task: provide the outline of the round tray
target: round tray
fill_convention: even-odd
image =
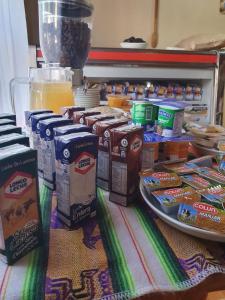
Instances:
[[[172,216],[166,214],[161,210],[160,205],[153,198],[151,199],[142,184],[140,182],[140,191],[143,198],[146,203],[154,212],[158,217],[171,226],[183,232],[196,237],[203,239],[220,242],[225,242],[225,235],[218,233],[202,229],[188,225],[179,221]]]

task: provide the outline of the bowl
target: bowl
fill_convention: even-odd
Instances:
[[[122,48],[135,49],[146,49],[148,45],[146,42],[142,43],[135,43],[124,42],[120,43],[120,45]]]

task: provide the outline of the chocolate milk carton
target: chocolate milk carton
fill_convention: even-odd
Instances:
[[[36,151],[22,145],[14,144],[0,149],[0,168],[1,172],[0,181],[0,251],[0,257],[9,264],[12,264],[32,250],[40,245],[42,236],[39,200],[38,178],[37,173],[37,156]]]
[[[43,176],[45,185],[52,189],[56,188],[55,187],[55,150],[54,137],[54,133],[53,129],[56,127],[60,127],[60,126],[72,124],[72,120],[66,119],[61,117],[61,118],[50,119],[42,120],[39,122],[40,126],[40,131],[41,143],[43,162]]]
[[[96,134],[96,128],[95,123],[99,121],[114,119],[115,117],[115,115],[111,114],[102,114],[98,115],[90,116],[86,117],[85,121],[87,126],[91,127],[93,135],[94,134]]]
[[[141,156],[143,144],[143,128],[138,127],[134,125],[128,125],[126,126],[122,126],[111,130],[111,157],[110,164],[111,162],[110,175],[110,201],[117,203],[121,205],[126,206],[133,200],[135,199],[139,184],[139,173],[141,169]]]
[[[122,118],[120,119],[116,119],[101,121],[94,124],[95,128],[96,134],[99,138],[98,154],[98,158],[97,179],[97,185],[105,190],[109,190],[109,160],[110,140],[110,136],[111,134],[110,129],[124,125],[128,123],[128,119]]]
[[[19,127],[12,125],[6,125],[4,126],[0,126],[0,136],[9,134],[14,133],[22,134],[22,129]]]
[[[87,132],[91,133],[91,128],[85,125],[79,124],[74,124],[70,125],[54,128],[54,135],[55,137],[69,134],[83,132]]]
[[[23,145],[29,147],[29,138],[23,135],[16,133],[11,133],[13,134],[9,134],[0,136],[0,148],[1,148],[15,144],[18,144]]]
[[[92,112],[81,111],[79,112],[74,112],[73,117],[74,124],[75,123],[79,124],[83,124],[87,125],[86,122],[86,117],[91,116],[98,115],[102,114],[100,112],[96,112],[92,111]]]
[[[31,134],[30,139],[32,139],[33,149],[37,150],[38,160],[38,173],[39,177],[43,177],[43,157],[41,145],[40,130],[40,126],[39,122],[43,120],[50,119],[61,118],[61,115],[53,113],[45,113],[41,114],[36,114],[31,116]]]
[[[68,119],[73,119],[73,113],[76,112],[81,111],[85,111],[85,108],[84,107],[74,106],[65,106],[67,107],[62,107],[61,110],[63,116]]]
[[[76,227],[88,218],[96,215],[96,178],[97,156],[98,137],[90,133],[82,132],[84,133],[78,133],[61,136],[55,138],[56,160],[56,182],[57,202],[58,218],[69,227]]]
[[[0,119],[0,126],[11,125],[16,125],[16,121],[11,119]]]

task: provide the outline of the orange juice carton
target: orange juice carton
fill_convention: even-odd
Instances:
[[[44,113],[42,114],[36,114],[31,116],[31,130],[32,132],[30,136],[30,140],[32,140],[33,149],[37,150],[38,160],[38,173],[39,177],[43,178],[43,157],[41,145],[40,130],[40,124],[39,122],[43,120],[50,119],[60,118],[62,116],[61,115],[53,113]]]
[[[0,136],[9,134],[14,133],[22,134],[22,129],[19,127],[12,125],[6,125],[4,126],[0,126]]]
[[[57,204],[58,218],[70,228],[78,226],[87,219],[96,215],[96,179],[97,155],[98,137],[90,133],[84,132],[76,133],[55,137],[56,163],[56,182]]]
[[[15,120],[4,118],[6,119],[0,119],[0,126],[11,125],[15,125],[16,127],[16,121]]]
[[[13,133],[11,134],[0,136],[0,148],[1,148],[15,144],[20,144],[29,147],[29,138],[23,135],[17,133]]]
[[[63,117],[59,118],[58,118],[42,120],[39,122],[40,126],[41,147],[42,151],[43,163],[43,176],[45,185],[49,187],[50,189],[54,189],[55,187],[55,154],[54,133],[54,128],[66,125],[69,125],[73,123],[73,121],[68,119],[62,118]]]
[[[88,111],[90,112],[82,111],[77,111],[79,112],[74,112],[73,115],[73,122],[75,123],[88,125],[86,123],[86,117],[97,115],[99,115],[102,113],[100,112],[99,112],[95,111],[97,112],[91,111],[93,112]]]
[[[99,137],[98,154],[98,158],[97,179],[97,185],[103,189],[105,190],[109,190],[109,175],[110,169],[109,171],[110,151],[110,145],[111,129],[124,125],[128,123],[128,119],[124,118],[119,118],[121,119],[116,119],[100,121],[96,122],[94,126],[95,126],[95,132],[98,137]]]
[[[201,201],[201,197],[193,188],[189,187],[186,187],[182,188],[177,188],[162,190],[160,190],[152,192],[152,194],[157,201],[160,205],[164,212],[168,214],[177,214],[180,203],[181,203],[186,199],[188,199],[193,202]]]
[[[85,108],[84,107],[74,106],[64,106],[66,107],[62,107],[61,110],[63,116],[68,119],[73,119],[73,113],[76,112],[81,111],[85,111]]]
[[[11,265],[36,247],[40,246],[42,237],[42,230],[39,200],[39,195],[37,169],[37,156],[36,151],[19,144],[14,144],[0,149],[0,168],[1,172],[0,181],[0,236],[0,256],[2,260]]]
[[[109,200],[113,202],[121,205],[126,206],[132,201],[136,198],[139,185],[139,172],[141,171],[141,167],[142,161],[141,156],[143,147],[143,143],[144,129],[140,127],[133,125],[126,125],[111,129],[110,166],[109,168],[110,172],[109,183],[110,181],[110,195]]]

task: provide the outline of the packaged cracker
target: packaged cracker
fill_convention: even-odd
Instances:
[[[196,189],[203,189],[208,188],[213,184],[211,183],[205,179],[196,174],[188,174],[186,175],[181,176],[182,181],[187,184]]]
[[[11,125],[16,125],[16,121],[11,119],[0,119],[0,126]]]
[[[165,164],[162,166],[166,169],[176,173],[180,175],[185,174],[189,174],[194,173],[197,168],[199,167],[194,164],[190,163],[183,163],[178,162],[180,163]]]
[[[55,187],[55,150],[54,137],[54,133],[53,129],[60,126],[72,124],[72,120],[66,119],[61,117],[61,118],[50,119],[42,120],[39,122],[40,126],[40,130],[41,144],[43,159],[43,176],[45,185],[52,189],[56,188]]]
[[[183,188],[177,188],[162,190],[160,190],[152,192],[152,194],[159,203],[164,211],[169,214],[177,213],[178,211],[179,204],[185,201],[186,200],[188,200],[193,203],[199,201],[201,201],[201,197],[193,188],[189,187],[185,187]]]
[[[146,171],[148,172],[143,172],[140,174],[142,183],[145,188],[150,192],[157,189],[161,189],[168,188],[177,187],[181,186],[182,182],[181,178],[176,174],[175,173],[161,172],[156,172]]]
[[[213,169],[206,167],[199,167],[201,168],[197,168],[196,171],[199,175],[212,181],[221,184],[225,184],[225,175]]]
[[[218,208],[225,210],[225,188],[220,185],[216,186],[214,186],[206,189],[200,190],[197,192],[202,195],[204,199],[204,202],[206,202],[213,205]]]
[[[36,114],[32,116],[31,117],[31,125],[32,135],[31,133],[30,138],[33,148],[33,149],[37,150],[38,162],[38,171],[39,177],[43,177],[43,156],[41,144],[40,130],[40,126],[39,122],[43,120],[50,119],[61,118],[61,115],[53,113],[45,113],[43,114]]]
[[[0,115],[0,119],[6,119],[4,118],[14,120],[16,123],[16,115],[15,114],[7,113],[1,113]]]
[[[121,119],[115,119],[100,121],[96,122],[94,126],[96,135],[99,137],[98,154],[98,158],[97,179],[97,185],[103,189],[105,190],[109,190],[109,174],[110,170],[109,169],[110,151],[110,147],[111,129],[114,128],[124,125],[128,123],[128,119],[124,118],[119,118]]]
[[[68,119],[73,119],[73,113],[76,112],[81,111],[85,111],[85,107],[73,106],[65,106],[67,107],[62,107],[61,110],[63,116]]]
[[[57,202],[58,218],[69,227],[74,227],[80,224],[88,218],[96,215],[96,178],[97,156],[98,136],[85,132],[81,133],[78,133],[55,137],[56,163],[56,182]]]
[[[0,126],[0,136],[9,134],[14,133],[22,134],[22,129],[19,127],[12,125],[6,125],[4,126]]]
[[[1,136],[0,137],[0,148],[8,146],[15,144],[18,144],[23,145],[29,147],[29,138],[17,133],[11,133],[13,134],[9,134]]]
[[[71,133],[87,132],[91,133],[91,128],[85,125],[79,124],[71,124],[73,125],[68,125],[54,128],[54,135],[55,137],[64,135],[73,134]]]
[[[190,225],[201,228],[201,229],[205,229],[222,233],[225,233],[225,211],[217,208],[214,206],[210,204],[198,201],[198,202],[193,203],[190,201],[186,200],[184,203],[180,204],[178,214],[177,216],[179,221],[183,222]]]
[[[90,116],[99,115],[102,113],[100,112],[96,112],[98,111],[94,112],[95,111],[90,112],[81,111],[79,112],[74,112],[73,115],[73,122],[79,124],[83,124],[87,125],[86,122],[86,117]]]
[[[139,184],[139,173],[141,169],[141,155],[143,147],[143,128],[138,127],[133,125],[126,125],[111,129],[110,154],[109,166],[110,172],[109,182],[110,184],[110,195],[109,200],[116,203],[121,205],[126,206],[132,201],[136,198]]]
[[[12,264],[32,250],[37,247],[40,246],[42,237],[40,208],[39,201],[39,195],[37,169],[37,156],[36,151],[22,145],[14,144],[0,149],[0,171],[1,169],[0,184],[1,195],[0,208],[1,213],[0,218],[1,227],[0,230],[0,257],[9,264]]]

